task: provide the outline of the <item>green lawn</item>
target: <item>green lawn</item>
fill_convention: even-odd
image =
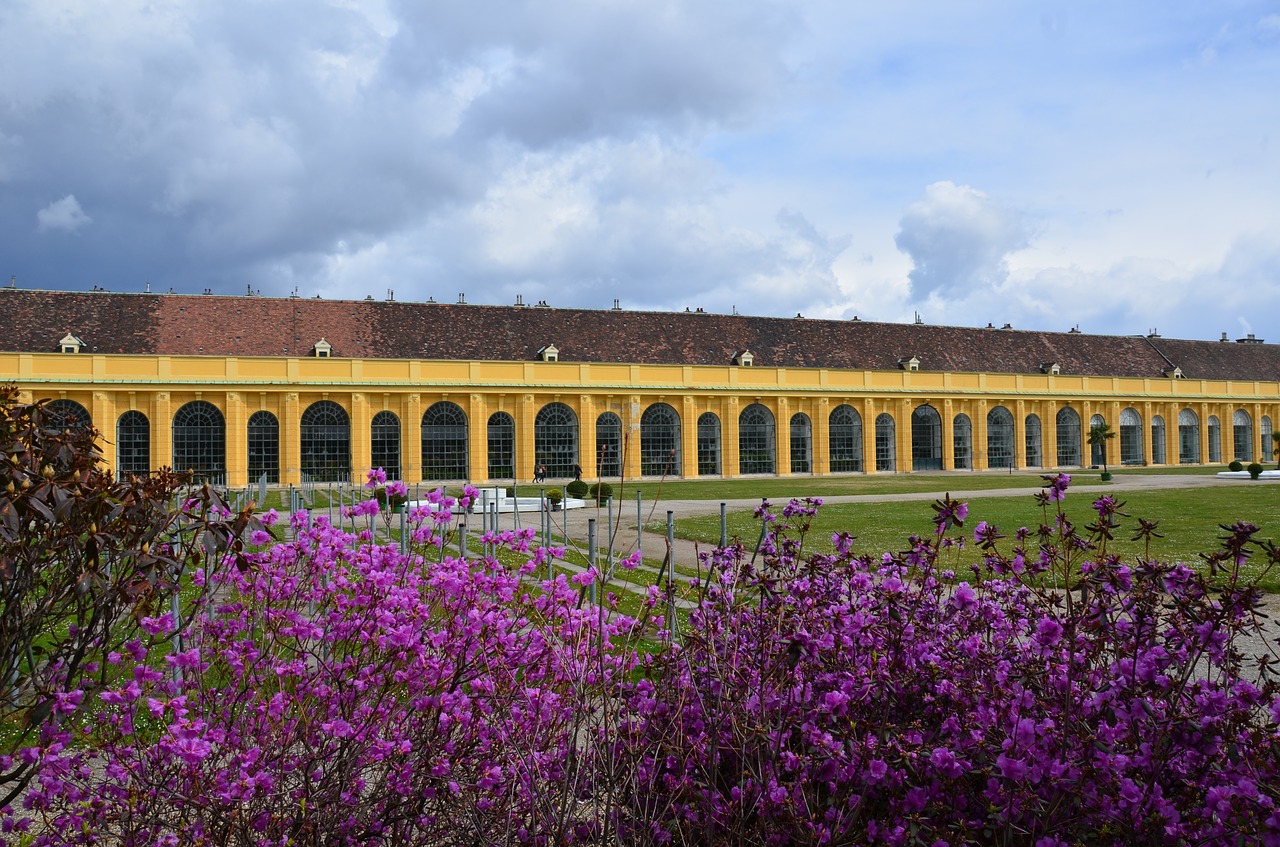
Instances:
[[[1259,526],[1258,539],[1280,539],[1280,501],[1273,486],[1246,486],[1121,492],[1129,518],[1123,518],[1111,550],[1129,559],[1142,553],[1141,545],[1131,540],[1139,517],[1158,521],[1162,538],[1154,540],[1151,557],[1168,561],[1199,561],[1199,553],[1214,551],[1223,532],[1219,526],[1244,520]],[[831,534],[845,530],[856,536],[855,549],[874,553],[903,549],[911,534],[931,534],[933,510],[927,502],[831,504],[823,507],[811,528],[810,549],[829,552]],[[1026,496],[969,498],[970,512],[963,531],[968,535],[979,521],[986,520],[1010,536],[1021,525],[1036,529],[1045,518],[1029,492]],[[719,515],[677,519],[676,536],[713,545],[719,540]],[[1097,516],[1090,506],[1097,491],[1079,490],[1073,485],[1065,503],[1068,515],[1081,530]],[[759,523],[747,510],[728,514],[728,534],[752,544],[759,536]],[[1262,578],[1263,587],[1270,591],[1280,591],[1280,574],[1272,573]],[[970,549],[961,563],[971,561],[974,555]],[[651,526],[652,531],[665,531],[665,526]]]

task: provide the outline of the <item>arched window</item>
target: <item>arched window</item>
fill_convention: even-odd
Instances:
[[[1179,442],[1179,462],[1183,464],[1196,464],[1200,462],[1199,428],[1198,417],[1192,409],[1182,409],[1179,414],[1178,420]]]
[[[1233,457],[1244,463],[1253,462],[1253,441],[1252,420],[1248,412],[1242,409],[1237,409],[1233,414]]]
[[[676,410],[666,403],[655,403],[646,408],[640,420],[640,442],[641,476],[682,476],[681,455],[680,420]]]
[[[753,403],[744,408],[739,416],[739,453],[740,473],[745,474],[776,473],[776,432],[774,416],[768,408],[758,403]]]
[[[1028,414],[1025,420],[1025,461],[1027,467],[1043,467],[1042,430],[1041,419],[1035,414]]]
[[[424,413],[421,422],[421,436],[423,480],[464,480],[468,478],[468,431],[466,415],[458,405],[449,401],[433,403]]]
[[[835,472],[857,472],[862,470],[862,420],[858,411],[846,403],[836,407],[829,416],[829,453],[830,471]]]
[[[79,428],[89,428],[92,424],[91,415],[87,409],[76,401],[65,399],[55,399],[44,406],[45,425],[58,431]]]
[[[914,410],[911,417],[912,457],[912,470],[942,470],[942,429],[940,415],[932,406],[922,405]]]
[[[563,403],[553,402],[541,408],[535,419],[535,462],[546,467],[548,477],[573,477],[574,468],[578,465],[578,420],[572,409]]]
[[[953,467],[958,470],[965,469],[972,469],[972,423],[967,414],[959,413],[953,420]]]
[[[719,417],[709,411],[699,416],[697,424],[698,430],[698,472],[700,476],[712,476],[721,474],[721,427]]]
[[[221,484],[225,483],[226,449],[225,420],[221,410],[206,401],[198,400],[185,404],[175,412],[173,420],[173,468],[178,471],[193,471],[197,479]]]
[[[596,420],[596,445],[597,455],[596,474],[598,478],[622,476],[622,426],[620,417],[613,412],[604,412]]]
[[[250,483],[257,483],[265,475],[267,484],[276,484],[280,482],[279,422],[275,415],[268,411],[260,410],[251,415],[247,423],[248,474]]]
[[[1090,444],[1090,460],[1092,465],[1099,466],[1106,463],[1105,444]],[[1106,425],[1104,418],[1100,415],[1094,415],[1090,420],[1090,429]]]
[[[126,474],[147,475],[150,470],[150,426],[147,417],[139,411],[131,410],[121,415],[117,423],[116,443],[117,447],[117,476],[123,479]]]
[[[989,468],[1012,468],[1015,462],[1014,437],[1014,421],[1011,413],[1004,406],[996,406],[987,414],[987,455]]]
[[[371,461],[372,468],[383,468],[389,480],[401,480],[403,475],[401,464],[401,423],[399,417],[391,411],[383,410],[374,415],[370,425]]]
[[[1208,437],[1208,449],[1209,453],[1208,460],[1209,463],[1220,463],[1222,460],[1221,437],[1221,428],[1219,420],[1216,416],[1212,415],[1207,419]]]
[[[349,482],[351,477],[351,447],[349,415],[337,402],[322,400],[310,405],[302,414],[300,420],[300,431],[301,473],[304,482]]]
[[[1156,415],[1152,417],[1151,430],[1152,456],[1152,463],[1156,465],[1164,465],[1167,461],[1167,436],[1165,422],[1162,416]]]
[[[1270,461],[1270,459],[1276,457],[1276,450],[1280,447],[1280,443],[1274,442],[1271,417],[1265,415],[1260,418],[1260,433],[1261,453],[1260,460],[1265,461]]]
[[[517,479],[514,460],[514,440],[515,426],[513,417],[508,413],[500,411],[492,414],[488,419],[487,428],[488,475],[490,479]]]
[[[1081,428],[1079,414],[1069,407],[1064,407],[1057,413],[1056,422],[1057,448],[1057,466],[1079,466],[1081,462]]]
[[[896,424],[894,418],[885,412],[877,416],[875,424],[876,471],[896,471]]]
[[[809,417],[802,413],[795,413],[790,420],[790,456],[792,473],[812,473],[812,426]]]
[[[1121,463],[1129,465],[1139,465],[1143,463],[1142,423],[1141,418],[1137,411],[1132,408],[1125,408],[1120,415],[1120,431],[1119,435]]]

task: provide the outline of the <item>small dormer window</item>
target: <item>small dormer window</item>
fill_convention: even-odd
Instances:
[[[899,358],[898,361],[899,366],[904,370],[911,371],[919,371],[920,360],[917,357],[913,356],[909,358]]]
[[[332,345],[322,337],[319,341],[314,344],[313,350],[315,358],[328,358],[332,356]]]
[[[559,349],[553,344],[549,344],[539,349],[538,354],[538,359],[547,362],[558,362]]]
[[[84,346],[84,342],[71,333],[67,333],[59,342],[60,352],[66,354],[77,354]]]
[[[1054,363],[1041,364],[1041,371],[1046,374],[1055,376],[1060,374],[1061,371],[1059,363],[1054,362]]]
[[[1183,379],[1183,373],[1179,367],[1172,367],[1174,368],[1164,370],[1163,373],[1165,377],[1173,379]]]
[[[744,350],[734,355],[733,360],[734,364],[743,367],[752,367],[753,365],[754,357],[752,352],[748,350]]]

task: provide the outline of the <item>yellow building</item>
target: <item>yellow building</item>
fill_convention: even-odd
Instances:
[[[578,465],[587,479],[860,473],[1124,465],[1209,464],[1270,459],[1273,423],[1280,414],[1280,349],[1252,337],[1214,342],[1025,331],[722,315],[512,306],[280,298],[35,291],[0,289],[0,318],[9,329],[0,344],[0,379],[16,382],[27,399],[50,399],[68,420],[89,420],[105,435],[107,460],[121,473],[170,466],[236,485],[356,479],[374,465],[407,480],[529,481],[540,464],[552,479],[571,477]],[[1101,454],[1086,443],[1089,427],[1103,421],[1118,433]]]

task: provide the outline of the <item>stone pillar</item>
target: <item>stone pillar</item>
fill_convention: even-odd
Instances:
[[[681,427],[682,477],[692,479],[699,475],[697,450],[697,421],[699,414],[696,398],[686,393],[682,398],[681,419]]]
[[[721,429],[721,444],[722,448],[721,463],[722,475],[727,478],[734,478],[740,476],[739,429],[739,418],[741,401],[738,395],[730,395],[725,401]]]
[[[467,416],[468,420],[468,473],[471,480],[477,484],[489,482],[488,437],[488,418],[490,414],[487,398],[483,394],[471,393],[468,398]]]
[[[813,404],[812,421],[812,467],[814,476],[826,476],[830,474],[830,426],[829,422],[830,408],[830,397],[821,397]]]
[[[776,441],[776,451],[775,472],[780,475],[787,475],[792,474],[790,448],[790,420],[792,412],[788,398],[779,396],[776,400],[776,425],[775,429]]]
[[[248,476],[247,417],[245,400],[240,392],[230,391],[225,394],[226,454],[226,478],[228,487],[245,487],[249,485]]]
[[[165,391],[154,394],[151,422],[151,463],[153,468],[172,467],[173,459],[173,425],[170,393]]]

